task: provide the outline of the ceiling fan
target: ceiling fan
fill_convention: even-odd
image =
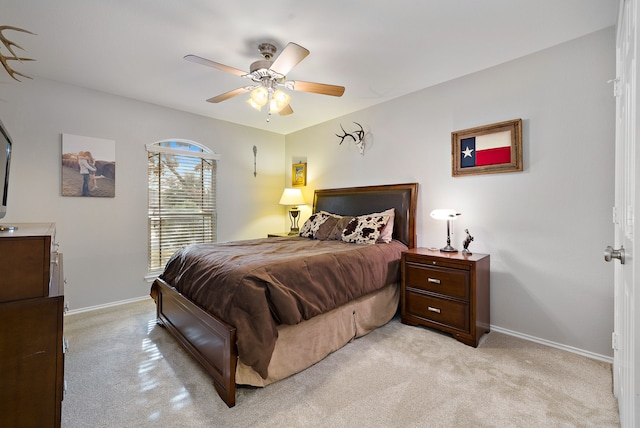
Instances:
[[[253,107],[259,110],[264,106],[268,104],[269,115],[275,112],[285,116],[294,112],[289,104],[290,96],[278,88],[282,87],[289,90],[313,93],[341,97],[346,89],[342,86],[302,81],[286,80],[286,75],[310,53],[307,49],[295,43],[290,42],[274,60],[277,49],[272,43],[260,43],[258,49],[263,59],[252,63],[248,72],[194,55],[186,55],[184,59],[234,74],[251,80],[253,84],[235,89],[206,100],[212,103],[218,103],[250,91],[251,95],[247,102]]]

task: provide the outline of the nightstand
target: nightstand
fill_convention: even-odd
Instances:
[[[297,236],[295,235],[289,235],[289,233],[285,232],[281,232],[283,233],[268,233],[267,237],[269,238],[274,237],[282,237],[293,236]]]
[[[449,253],[423,248],[414,248],[402,253],[401,268],[402,281],[401,294],[401,316],[402,322],[409,325],[430,327],[450,334],[458,340],[476,348],[483,334],[490,332],[490,256],[486,254],[465,255],[461,253]]]

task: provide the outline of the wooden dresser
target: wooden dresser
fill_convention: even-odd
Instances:
[[[451,334],[458,340],[476,348],[483,334],[490,332],[490,256],[486,254],[465,255],[461,253],[449,253],[423,248],[415,248],[403,252],[401,265],[402,277],[401,300],[401,316],[403,324],[420,325],[441,330]]]
[[[66,342],[63,336],[63,322],[64,302],[62,254],[57,252],[55,241],[55,225],[50,223],[11,224],[18,230],[0,232],[0,260],[2,273],[0,280],[0,426],[5,428],[14,427],[61,427],[61,407],[64,390],[64,353]]]

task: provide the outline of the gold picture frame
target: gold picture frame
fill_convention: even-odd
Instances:
[[[522,118],[453,132],[451,136],[452,152],[452,177],[484,174],[514,172],[523,171],[522,150]]]
[[[306,186],[307,178],[307,163],[298,163],[292,165],[292,186],[297,187]]]

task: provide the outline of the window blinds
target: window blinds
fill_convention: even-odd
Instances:
[[[215,157],[202,152],[182,150],[153,150],[148,148],[148,230],[149,236],[148,267],[149,273],[159,273],[175,251],[189,244],[212,242],[216,242],[216,175],[217,161]]]

